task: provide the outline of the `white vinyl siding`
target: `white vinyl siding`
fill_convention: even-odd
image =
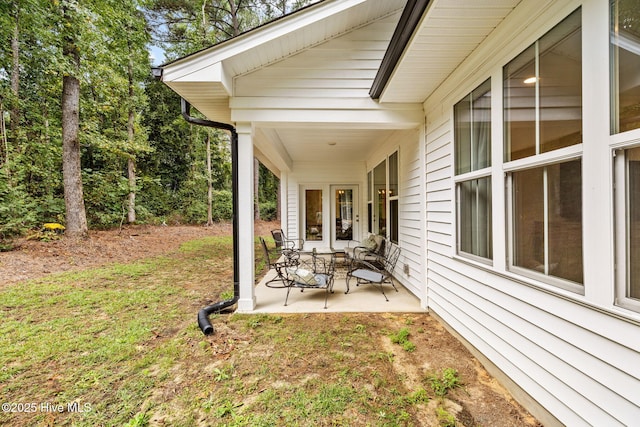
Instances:
[[[355,30],[345,35],[318,45],[279,62],[240,77],[236,78],[234,96],[239,97],[312,98],[368,98],[368,93],[395,27],[398,17],[394,16]]]
[[[541,11],[537,2],[525,1],[511,16],[524,20],[537,13],[519,35],[501,33],[501,27],[425,102],[426,122],[425,142],[427,243],[427,289],[429,309],[460,335],[473,349],[487,358],[528,395],[529,401],[540,405],[533,413],[546,425],[562,424],[571,426],[602,425],[612,426],[635,425],[640,417],[640,342],[640,315],[614,306],[613,241],[613,148],[633,139],[638,144],[640,132],[633,131],[633,137],[612,136],[610,146],[604,143],[608,136],[608,41],[607,0],[554,2]],[[583,144],[577,149],[582,159],[584,275],[584,295],[508,271],[506,202],[506,175],[514,169],[506,169],[502,154],[502,67],[581,5],[583,18],[583,63],[595,65],[583,68]],[[453,148],[453,105],[490,76],[492,80],[493,116],[492,149],[499,152],[492,157],[491,175],[494,193],[494,264],[490,267],[455,255],[455,235]],[[564,149],[562,162],[575,157],[576,148]],[[498,55],[489,55],[508,38],[510,49],[500,49]],[[507,17],[506,29],[517,25]],[[526,167],[538,166],[530,162],[516,165]]]
[[[636,326],[617,322],[606,315],[547,294],[540,295],[533,289],[522,285],[514,291],[514,283],[507,279],[482,273],[472,267],[443,256],[431,253],[429,263],[429,307],[459,333],[546,408],[560,416],[565,425],[634,425],[634,417],[638,417],[637,394],[639,373],[637,348],[628,348],[628,338],[618,331],[613,335],[606,327],[615,327],[634,335]],[[531,300],[536,300],[544,309],[531,305]]]
[[[420,153],[420,143],[415,131],[408,134],[405,142],[400,149],[400,169],[401,173],[400,180],[399,225],[399,245],[401,249],[401,256],[396,267],[396,276],[400,278],[403,285],[415,295],[422,298],[425,285],[423,279],[425,271],[423,257],[425,257],[423,234],[425,219],[423,200],[424,189],[423,184],[423,169],[421,162],[423,157]],[[408,273],[403,269],[406,263],[408,269]]]

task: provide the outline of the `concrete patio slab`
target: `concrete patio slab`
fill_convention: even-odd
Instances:
[[[397,293],[390,284],[383,285],[389,301],[386,301],[377,285],[366,284],[358,286],[355,285],[355,278],[350,281],[350,292],[346,295],[346,282],[343,274],[338,273],[334,283],[333,293],[329,295],[327,309],[324,308],[325,290],[306,289],[302,292],[295,288],[291,289],[287,306],[284,306],[287,290],[286,288],[273,288],[265,286],[266,282],[276,276],[275,271],[271,269],[255,288],[256,306],[253,313],[311,313],[344,312],[427,312],[420,305],[420,301],[403,286],[396,282]],[[279,285],[275,281],[272,285]]]

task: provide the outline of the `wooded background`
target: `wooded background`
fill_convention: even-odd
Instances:
[[[179,96],[151,77],[150,46],[163,48],[166,62],[207,47],[302,7],[312,0],[6,0],[0,3],[0,150],[0,239],[7,239],[50,222],[64,223],[68,236],[84,236],[89,228],[108,228],[127,223],[205,223],[231,219],[230,157],[228,135],[221,131],[190,125],[181,117]],[[278,180],[261,164],[255,177],[258,183],[256,215],[266,219],[275,218]]]

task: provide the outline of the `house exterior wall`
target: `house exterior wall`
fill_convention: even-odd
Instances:
[[[427,296],[429,309],[458,334],[472,350],[497,367],[508,382],[522,389],[514,393],[546,425],[636,425],[640,415],[640,317],[637,312],[622,309],[614,304],[615,281],[613,247],[614,238],[612,149],[619,137],[609,137],[608,87],[608,1],[604,0],[523,2],[491,36],[451,76],[423,105],[426,113],[425,150]],[[508,268],[507,206],[502,143],[502,67],[578,7],[582,7],[583,118],[582,177],[584,292],[575,292],[522,276]],[[486,264],[458,255],[456,251],[456,212],[454,175],[453,105],[490,76],[492,80],[492,148],[493,262]],[[518,27],[520,32],[506,31]]]
[[[328,41],[316,44],[304,51],[234,79],[234,95],[230,102],[233,118],[251,120],[258,134],[256,140],[260,151],[268,158],[282,156],[272,144],[286,131],[275,132],[279,121],[288,122],[286,126],[299,128],[309,125],[308,133],[312,134],[319,124],[335,128],[337,133],[365,131],[381,129],[375,137],[384,141],[373,140],[357,154],[346,158],[340,150],[330,161],[316,162],[283,161],[271,160],[274,165],[286,164],[287,170],[280,170],[282,227],[289,238],[305,238],[302,209],[305,188],[324,190],[325,203],[324,224],[329,222],[329,190],[331,185],[357,185],[359,190],[358,233],[361,239],[367,232],[366,172],[386,156],[398,149],[400,157],[400,180],[399,219],[401,255],[396,268],[396,278],[426,305],[426,285],[424,274],[425,245],[419,234],[424,231],[424,170],[421,151],[425,145],[419,143],[425,134],[416,128],[423,122],[420,104],[398,104],[383,106],[370,98],[369,91],[398,20],[400,11]],[[314,150],[312,138],[302,135],[298,149]],[[304,248],[329,246],[328,234],[323,242],[307,242]],[[321,150],[327,151],[332,149],[324,145]]]
[[[426,285],[424,264],[423,260],[426,255],[426,249],[424,237],[425,223],[424,184],[424,155],[420,152],[423,145],[423,129],[417,129],[396,132],[382,145],[368,154],[366,171],[370,171],[391,154],[397,150],[399,157],[399,205],[398,210],[399,232],[399,239],[398,243],[401,253],[396,266],[394,277],[406,288],[421,300],[421,305],[426,307]],[[363,213],[361,217],[366,218],[366,198],[363,207]]]
[[[401,248],[401,256],[396,269],[396,275],[405,287],[421,300],[421,306],[426,308],[427,304],[426,294],[425,265],[422,261],[426,256],[426,203],[423,196],[425,192],[424,179],[425,172],[424,165],[424,139],[420,136],[424,135],[424,129],[421,129],[406,133],[403,141],[400,145],[400,185],[399,216],[399,244]]]

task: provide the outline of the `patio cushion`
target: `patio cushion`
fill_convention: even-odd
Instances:
[[[292,281],[303,284],[309,286],[319,286],[320,284],[318,280],[317,275],[311,271],[303,268],[287,268],[287,271]]]
[[[363,241],[362,245],[366,248],[371,251],[374,251],[375,249],[379,244],[380,243],[376,241],[376,236],[372,234]]]

